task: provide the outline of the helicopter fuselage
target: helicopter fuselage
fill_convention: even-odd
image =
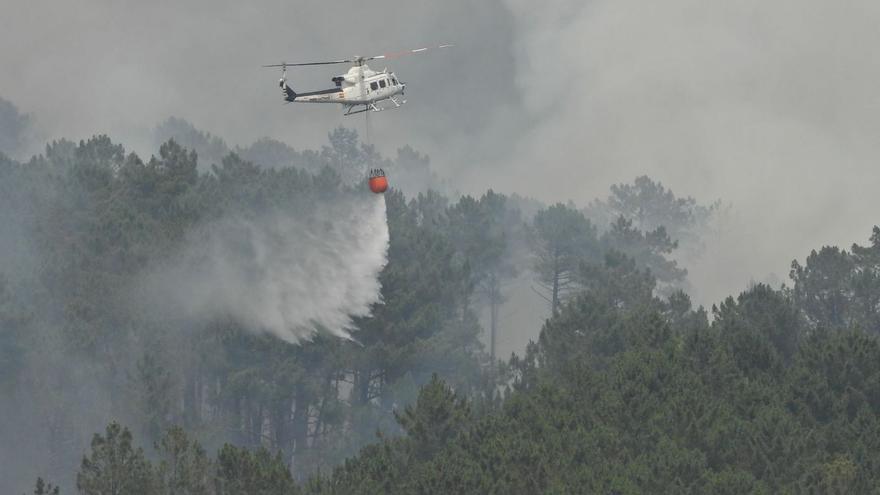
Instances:
[[[364,62],[374,60],[386,60],[403,56],[423,53],[433,48],[440,49],[452,47],[452,44],[442,44],[435,47],[425,47],[385,54],[366,57],[357,56],[347,59],[293,63],[268,64],[262,67],[282,67],[282,74],[280,85],[285,103],[328,103],[341,104],[345,109],[345,115],[370,111],[379,111],[391,108],[398,108],[407,102],[400,97],[405,92],[405,84],[399,81],[393,72],[389,72],[387,68],[380,72],[370,69]],[[321,66],[344,63],[354,64],[346,73],[332,78],[335,87],[323,90],[297,93],[287,84],[286,73],[288,67]],[[392,106],[381,104],[389,102]]]
[[[295,103],[335,103],[344,105],[347,109],[347,114],[370,110],[377,111],[384,109],[376,104],[389,101],[397,108],[406,102],[395,97],[404,93],[406,85],[399,81],[394,73],[387,70],[380,72],[374,71],[365,65],[359,65],[351,68],[347,73],[333,78],[336,87],[323,90],[299,93],[294,92],[286,83],[286,77],[282,75],[281,84],[285,101]],[[365,107],[364,109],[355,111],[354,107]]]

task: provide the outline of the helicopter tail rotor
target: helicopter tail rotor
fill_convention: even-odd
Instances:
[[[281,87],[282,91],[282,95],[285,101],[292,102],[296,99],[297,95],[295,91],[287,84],[285,75],[284,77],[283,75],[279,82],[279,86]]]
[[[282,67],[282,72],[281,77],[279,80],[279,86],[282,90],[282,96],[286,102],[292,102],[296,99],[297,95],[295,91],[287,84],[287,67],[288,65],[285,61],[280,64],[275,64],[270,67]]]

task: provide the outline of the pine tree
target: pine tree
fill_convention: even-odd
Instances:
[[[114,422],[107,426],[104,436],[95,433],[91,442],[91,455],[84,456],[76,480],[77,490],[83,495],[152,495],[156,493],[155,480],[151,464],[146,460],[142,448],[134,449],[132,445],[132,436],[128,429]]]

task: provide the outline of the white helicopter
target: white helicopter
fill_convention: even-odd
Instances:
[[[395,74],[386,68],[381,73],[370,69],[365,62],[372,60],[389,59],[429,51],[429,47],[369,57],[354,57],[350,59],[330,61],[301,63],[287,63],[264,65],[264,67],[282,67],[282,76],[279,82],[285,103],[330,103],[343,104],[346,116],[369,111],[377,112],[388,109],[398,108],[407,102],[402,98],[406,85],[399,80]],[[354,64],[346,73],[332,78],[335,87],[323,90],[297,93],[288,85],[286,75],[287,67],[342,64],[350,63]],[[433,48],[449,48],[453,44],[444,44]]]

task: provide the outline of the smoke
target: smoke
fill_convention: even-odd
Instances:
[[[519,120],[524,123],[506,158],[506,173],[493,176],[497,189],[522,191],[521,184],[530,184],[530,194],[540,198],[572,199],[581,204],[605,195],[609,184],[627,183],[642,173],[661,181],[681,196],[691,195],[706,203],[719,199],[731,203],[736,215],[701,266],[689,267],[697,288],[715,297],[734,292],[772,272],[786,274],[792,258],[805,256],[815,246],[861,242],[870,234],[880,199],[872,190],[880,179],[876,161],[880,151],[875,137],[880,128],[876,88],[880,83],[880,69],[874,51],[880,40],[880,5],[875,2],[774,1],[674,0],[663,2],[636,0],[555,1],[539,10],[524,0],[506,0],[516,23],[517,88],[524,101]]]
[[[874,223],[880,199],[873,189],[880,179],[878,133],[880,129],[880,65],[874,52],[880,41],[880,4],[864,0],[834,3],[821,0],[675,0],[652,2],[645,0],[554,0],[539,8],[526,0],[456,1],[425,3],[358,2],[308,3],[190,1],[185,3],[86,0],[67,4],[12,0],[0,21],[0,47],[28,47],[5,50],[0,88],[53,137],[81,138],[102,131],[121,137],[133,150],[151,150],[151,127],[173,113],[238,145],[268,136],[308,149],[338,125],[359,125],[322,105],[280,105],[274,72],[259,69],[259,64],[365,55],[450,41],[456,49],[387,62],[407,84],[408,105],[373,120],[373,141],[383,153],[408,143],[431,157],[431,169],[456,181],[450,187],[478,195],[490,187],[502,193],[518,192],[549,202],[572,200],[581,206],[606,195],[609,186],[645,174],[664,183],[680,196],[693,196],[705,204],[720,198],[735,211],[728,228],[708,246],[708,255],[689,268],[691,279],[708,304],[772,273],[785,275],[790,261],[823,244],[863,243]],[[294,70],[290,76],[295,88],[322,89],[337,69]],[[339,30],[344,23],[359,26],[353,32]]]
[[[384,195],[353,194],[334,197],[314,205],[313,212],[294,215],[278,211],[256,218],[241,216],[228,217],[209,223],[190,236],[179,260],[171,263],[149,276],[146,286],[149,297],[161,299],[163,305],[201,322],[230,316],[246,328],[267,332],[289,342],[308,339],[319,329],[347,339],[353,317],[369,316],[371,305],[381,302],[379,274],[386,263],[389,238]]]
[[[262,64],[348,58],[355,55],[369,56],[448,42],[457,43],[456,48],[370,64],[377,71],[387,67],[407,82],[407,104],[402,111],[385,112],[371,123],[374,142],[386,155],[407,144],[438,158],[451,140],[464,143],[469,135],[487,126],[490,115],[485,109],[511,100],[512,61],[509,55],[512,19],[499,0],[432,2],[306,2],[189,0],[185,3],[90,0],[68,3],[5,0],[0,25],[1,95],[32,114],[49,138],[82,139],[101,132],[116,136],[130,149],[146,156],[152,149],[151,132],[155,124],[174,114],[225,139],[230,144],[246,144],[267,136],[286,142],[298,149],[309,148],[326,137],[327,132],[340,125],[360,126],[363,120],[345,116],[335,105],[283,105],[277,86],[279,70],[260,68]],[[332,87],[331,78],[349,69],[345,64],[290,70],[290,83],[298,92]]]

